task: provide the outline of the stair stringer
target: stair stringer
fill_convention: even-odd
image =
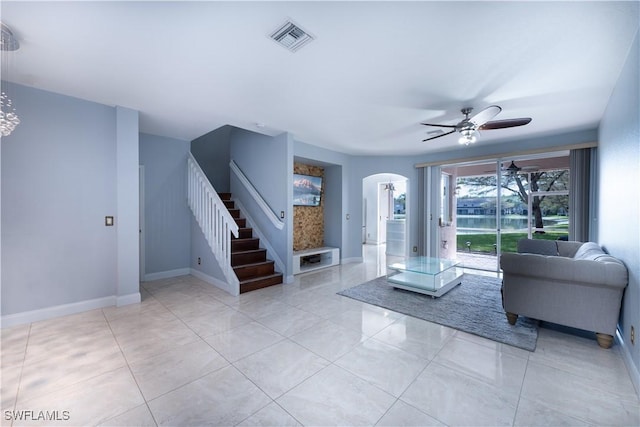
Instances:
[[[260,246],[267,250],[267,258],[272,259],[275,264],[275,268],[276,272],[283,274],[283,278],[287,284],[293,282],[293,277],[284,276],[285,269],[283,261],[278,255],[273,247],[252,218],[241,202],[237,198],[232,198],[237,208],[239,208],[247,222],[248,226],[250,226],[255,234],[260,240]]]

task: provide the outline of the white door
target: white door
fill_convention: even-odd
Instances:
[[[141,282],[145,281],[145,241],[144,234],[145,216],[144,189],[144,166],[140,164],[139,169],[139,262],[140,266],[139,271],[140,276],[139,279]]]
[[[388,184],[379,184],[378,199],[378,234],[377,243],[379,244],[386,243],[386,235],[387,221],[389,218],[390,213],[389,210],[389,191],[384,187]]]

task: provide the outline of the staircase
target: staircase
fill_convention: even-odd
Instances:
[[[231,265],[240,283],[240,293],[243,293],[283,283],[283,275],[274,271],[274,261],[267,260],[266,249],[261,249],[259,243],[259,238],[254,238],[252,229],[246,227],[246,219],[241,217],[240,210],[235,208],[235,204],[231,199],[231,193],[217,193],[238,226],[239,230],[237,238],[232,236],[231,245]]]

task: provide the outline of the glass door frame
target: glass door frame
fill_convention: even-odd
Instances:
[[[540,155],[526,155],[502,156],[491,159],[446,164],[438,167],[438,177],[449,173],[447,169],[454,168],[484,165],[495,169],[495,173],[489,173],[485,176],[494,176],[496,188],[495,205],[495,228],[486,228],[489,233],[495,232],[495,254],[496,258],[495,267],[483,270],[500,273],[500,261],[503,245],[502,241],[505,231],[503,220],[506,214],[503,214],[503,202],[507,194],[503,194],[503,183],[509,179],[503,172],[503,164],[512,160],[519,162],[538,160],[542,161],[547,158],[556,158],[568,157],[568,153],[565,155],[560,152],[550,152]],[[534,196],[569,196],[569,190],[551,191],[532,191],[530,183],[534,172],[528,171],[519,171],[518,174],[526,174],[527,213],[526,220],[527,237],[532,239],[534,233],[539,230],[535,228],[533,206]],[[434,225],[440,229],[437,240],[440,244],[443,223],[441,224],[443,211],[447,211],[440,205],[447,200],[442,193],[443,189],[439,184],[440,190],[432,200],[439,205],[432,211],[432,219],[438,219],[439,223]],[[451,211],[455,211],[458,217],[458,196],[457,191],[450,191]],[[441,254],[442,249],[439,244],[431,249],[432,253]],[[459,234],[456,219],[452,225],[456,226],[455,236]],[[558,169],[570,169],[570,165],[564,165]],[[458,185],[452,185],[449,190],[453,190]],[[455,173],[456,180],[461,177]],[[480,175],[467,175],[471,176],[482,176]]]

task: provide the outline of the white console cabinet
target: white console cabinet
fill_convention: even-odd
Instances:
[[[322,247],[299,251],[294,251],[293,256],[293,275],[298,274],[340,264],[340,249],[331,247]]]

